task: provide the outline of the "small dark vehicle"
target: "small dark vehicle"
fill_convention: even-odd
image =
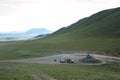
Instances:
[[[73,63],[75,62],[71,59],[66,59],[66,62],[69,63]]]

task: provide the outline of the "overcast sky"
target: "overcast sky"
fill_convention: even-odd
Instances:
[[[120,0],[0,0],[0,32],[4,32],[19,31],[25,31],[32,28],[43,28],[43,27],[53,31],[57,30],[62,27],[65,27],[77,21],[82,18],[87,17],[99,11],[106,9],[119,7],[120,5]]]

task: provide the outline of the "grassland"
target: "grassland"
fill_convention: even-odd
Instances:
[[[26,64],[10,63],[0,63],[0,80],[35,80],[33,76],[31,75],[33,74],[40,78],[40,79],[45,80],[51,80],[41,74],[44,73],[45,73],[53,77],[58,80],[118,80],[120,79],[120,75],[119,71],[120,73],[120,69],[119,67],[120,65],[116,63],[112,63],[104,65],[98,66],[88,66],[76,64],[66,64],[60,65],[56,64],[58,65],[44,64],[45,65],[39,64]]]
[[[95,38],[87,38],[83,39],[85,38],[79,39],[72,39],[66,38],[68,39],[63,39],[63,40],[59,38],[55,38],[50,39],[36,40],[35,40],[27,42],[19,42],[15,44],[11,44],[6,46],[7,45],[3,46],[0,46],[0,57],[1,61],[3,59],[14,59],[27,58],[38,57],[51,55],[55,54],[59,54],[59,52],[64,51],[103,51],[108,52],[106,51],[112,52],[112,50],[115,56],[116,56],[120,53],[118,53],[120,49],[120,39],[110,39],[100,38],[102,39],[98,38],[97,39]],[[108,55],[110,54],[108,53],[107,53]],[[116,52],[117,50],[117,54]]]
[[[120,21],[120,8],[115,8],[117,9],[112,9],[103,11],[81,20],[74,24],[73,24],[66,28],[63,28],[56,32],[45,38],[35,40],[15,42],[1,42],[0,45],[0,60],[18,59],[27,58],[46,56],[54,54],[60,54],[61,51],[102,51],[107,52],[108,55],[112,53],[115,57],[120,55]],[[95,66],[75,64],[61,64],[63,65],[57,64],[32,64],[12,63],[0,63],[0,80],[37,80],[41,79],[42,80],[50,80],[48,79],[51,75],[54,78],[58,80],[120,80],[120,64],[118,63],[111,63],[103,65]],[[50,75],[50,76],[46,77],[45,78],[45,74]]]

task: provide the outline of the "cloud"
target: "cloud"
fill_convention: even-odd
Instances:
[[[1,4],[14,4],[12,5],[19,4],[28,3],[32,3],[34,1],[30,0],[1,0],[0,3]]]
[[[0,16],[4,15],[9,14],[15,11],[23,4],[31,4],[32,2],[32,0],[0,0]]]
[[[74,1],[78,2],[89,3],[91,3],[102,4],[115,3],[119,3],[120,1],[120,0],[65,0],[67,1],[71,1],[76,2]]]
[[[111,0],[91,0],[0,0],[0,32],[13,31],[22,31],[27,30],[34,27],[43,27],[47,28],[51,30],[56,30],[62,27],[70,25],[70,24],[75,22],[84,17],[87,17],[91,15],[92,14],[105,9],[112,8],[119,6],[120,4],[119,0],[115,1]],[[104,4],[101,3],[103,2]]]

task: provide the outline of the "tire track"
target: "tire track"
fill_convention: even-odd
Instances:
[[[58,80],[56,79],[52,76],[42,71],[35,71],[31,73],[31,75],[34,79],[35,80]]]
[[[43,80],[41,79],[36,75],[33,73],[31,75],[34,79],[35,80]]]

